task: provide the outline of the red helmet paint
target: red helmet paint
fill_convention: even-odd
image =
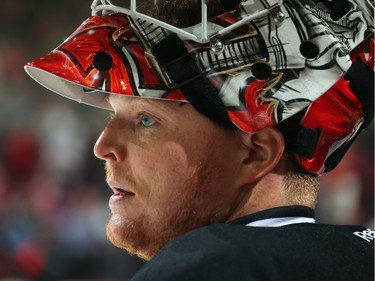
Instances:
[[[319,132],[319,137],[308,155],[298,155],[301,165],[306,171],[318,174],[326,171],[325,162],[340,146],[348,144],[358,132],[368,110],[363,110],[363,101],[353,89],[351,80],[345,81],[345,75],[358,60],[373,72],[374,67],[373,44],[373,10],[366,0],[349,0],[350,9],[337,20],[331,19],[329,12],[322,4],[309,0],[287,0],[272,4],[265,1],[242,1],[238,7],[209,20],[187,28],[177,30],[150,22],[143,16],[108,3],[102,10],[95,0],[93,6],[94,15],[85,21],[57,48],[42,58],[29,62],[24,68],[37,81],[51,90],[69,98],[98,107],[110,109],[106,100],[107,94],[113,94],[190,102],[195,106],[191,98],[192,94],[199,97],[199,93],[188,93],[185,86],[204,80],[204,85],[211,89],[208,93],[214,96],[222,104],[229,121],[245,132],[256,132],[264,128],[279,124],[302,111],[306,112],[299,125]],[[193,40],[187,34],[198,34],[208,32],[207,38]],[[165,45],[173,34],[178,45]],[[203,108],[209,108],[211,104],[205,104]],[[249,18],[248,23],[241,22]],[[198,103],[205,103],[204,99]]]

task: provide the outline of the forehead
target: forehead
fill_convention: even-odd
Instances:
[[[168,100],[164,100],[155,98],[149,98],[129,96],[110,94],[107,99],[110,106],[113,110],[118,110],[122,108],[129,108],[140,107],[144,106],[147,107],[151,107],[168,110],[168,109],[172,109],[176,110],[176,107],[180,107],[186,103],[187,106],[188,102],[184,102]]]

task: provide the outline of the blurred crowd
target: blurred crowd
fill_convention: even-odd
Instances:
[[[91,0],[78,1],[70,0],[59,1],[37,0],[3,0],[0,14],[0,280],[85,280],[128,280],[144,262],[112,246],[107,240],[105,234],[105,225],[110,214],[107,204],[110,192],[104,181],[103,163],[93,157],[92,150],[93,144],[106,122],[107,112],[72,102],[50,93],[30,79],[22,69],[25,62],[36,58],[53,49],[84,19],[90,15]],[[374,229],[374,158],[373,123],[369,129],[349,151],[344,161],[331,173],[323,176],[319,203],[317,207],[317,217],[320,222],[341,224],[358,223]]]
[[[104,182],[103,163],[93,158],[92,148],[96,138],[105,124],[107,116],[106,112],[71,102],[56,95],[52,95],[29,78],[22,68],[25,63],[50,51],[64,40],[74,28],[90,15],[90,0],[86,1],[65,0],[60,2],[43,0],[3,0],[0,12],[0,199],[0,278],[22,278],[19,280],[66,280],[70,279],[89,280],[125,280],[130,278],[143,262],[112,246],[106,239],[105,226],[109,215],[108,200],[111,192]]]

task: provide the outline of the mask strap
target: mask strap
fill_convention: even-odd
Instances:
[[[168,76],[169,83],[175,88],[179,88],[188,101],[201,113],[213,120],[224,125],[234,126],[227,113],[226,108],[218,95],[218,92],[210,80],[206,78],[205,70],[199,65],[193,56],[193,54],[189,54],[186,48],[176,34],[170,34],[150,49],[159,66]]]

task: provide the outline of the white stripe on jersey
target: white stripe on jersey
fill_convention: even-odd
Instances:
[[[304,217],[281,217],[279,218],[274,218],[264,219],[248,223],[246,226],[259,227],[278,227],[292,224],[305,223],[315,223],[315,219],[314,218]]]

